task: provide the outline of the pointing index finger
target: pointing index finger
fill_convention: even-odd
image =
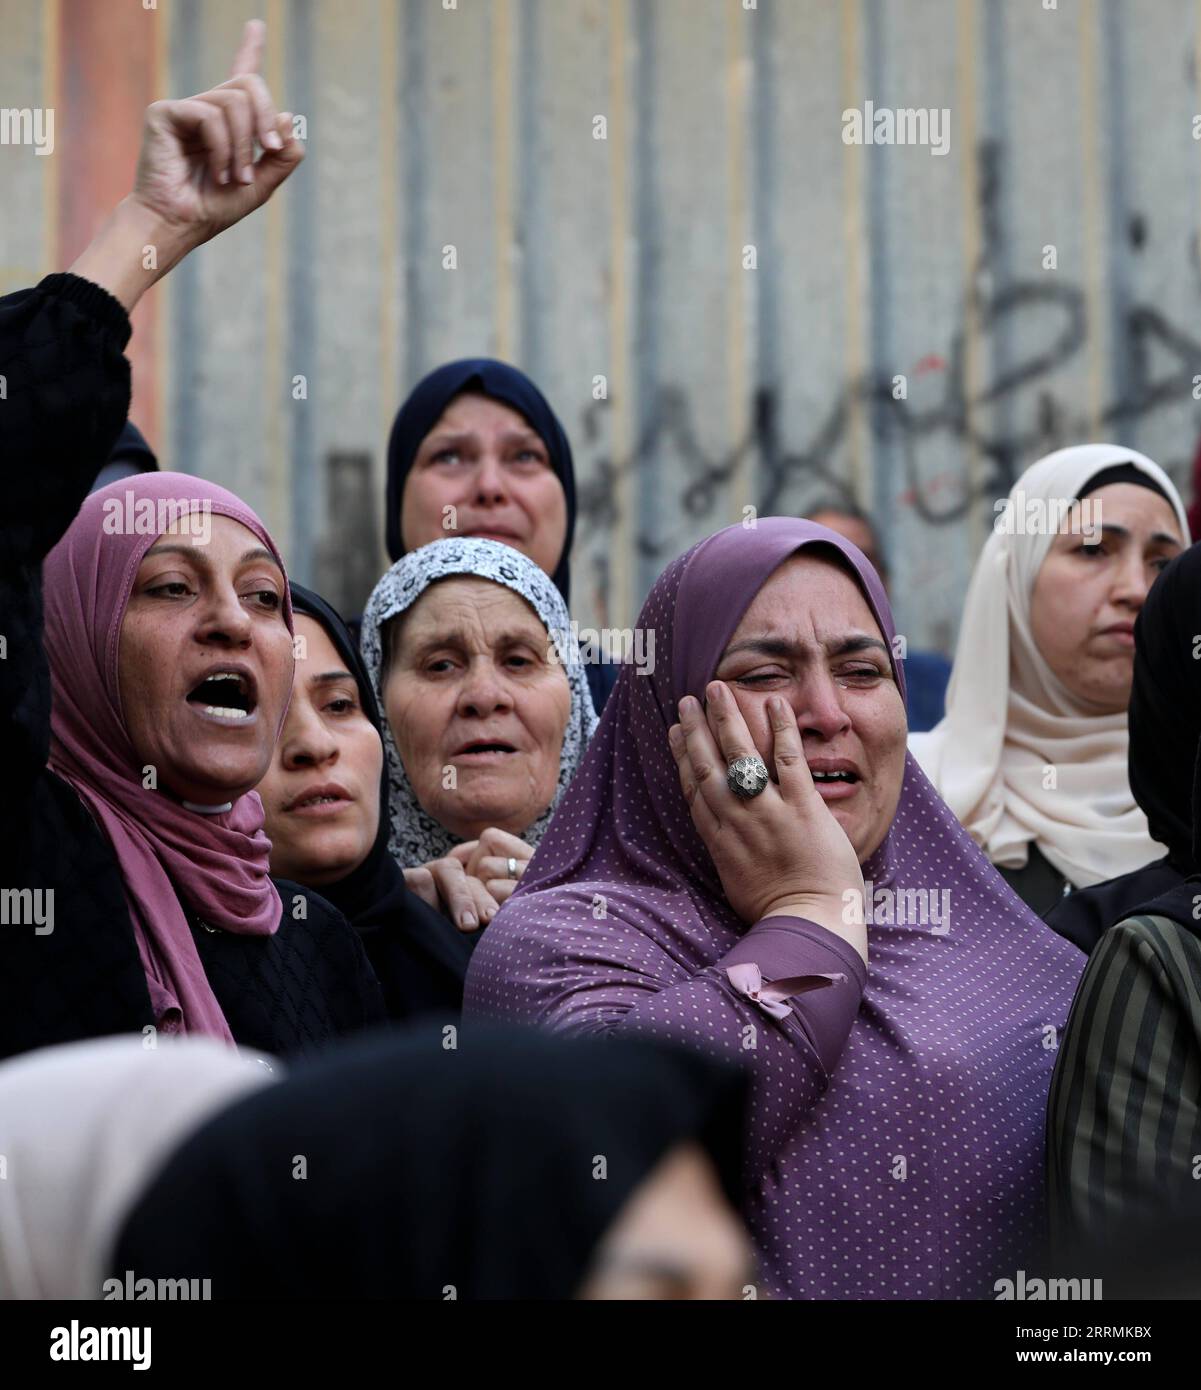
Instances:
[[[258,73],[261,62],[265,43],[266,26],[263,20],[247,20],[239,48],[233,62],[230,73],[231,77],[251,73]]]

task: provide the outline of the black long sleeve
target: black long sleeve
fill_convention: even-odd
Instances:
[[[148,1026],[154,1020],[114,854],[71,788],[48,772],[51,703],[49,669],[43,641],[42,561],[69,526],[124,422],[130,399],[130,368],[122,352],[130,334],[129,320],[119,303],[100,287],[72,275],[53,275],[38,286],[0,298],[0,467],[4,475],[6,505],[0,513],[0,753],[5,789],[0,805],[0,903],[0,1057],[49,1044]],[[27,903],[45,918],[47,902],[53,905],[53,930],[30,924]]]
[[[0,300],[0,463],[7,486],[0,524],[0,763],[3,780],[0,821],[0,1058],[37,1047],[150,1027],[154,1018],[116,855],[72,787],[49,770],[51,688],[43,635],[42,562],[70,525],[127,418],[131,370],[123,353],[131,328],[122,306],[98,285],[65,273]],[[354,931],[340,914],[325,905],[301,926],[285,914],[275,935],[251,938],[222,933],[200,943],[205,972],[237,1040],[284,1056],[318,1048],[333,1038],[372,1025],[383,1016],[378,984]]]
[[[130,366],[123,353],[132,329],[123,307],[103,288],[71,274],[48,275],[38,286],[0,298],[0,459],[6,504],[0,517],[0,634],[4,639],[4,655],[0,663],[0,763],[5,773],[3,840],[19,863],[28,855],[28,799],[49,755],[50,690],[48,665],[42,642],[41,562],[69,527],[126,419],[130,400]]]

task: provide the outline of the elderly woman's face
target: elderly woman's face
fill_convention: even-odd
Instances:
[[[336,882],[360,866],[373,846],[379,825],[383,747],[378,733],[363,709],[357,682],[321,624],[307,614],[296,614],[297,658],[292,697],[271,767],[258,788],[264,807],[266,832],[272,843],[270,863],[274,875],[315,886]]]
[[[184,800],[211,806],[232,800],[256,786],[268,768],[293,678],[293,649],[283,610],[285,581],[278,564],[253,533],[231,518],[213,515],[208,545],[186,534],[163,533],[148,550],[137,572],[121,628],[118,656],[119,697],[126,727],[141,768],[154,767],[158,784]]]
[[[1134,650],[1133,626],[1153,581],[1184,545],[1175,513],[1164,497],[1142,486],[1121,482],[1100,488],[1085,501],[1100,505],[1100,535],[1060,533],[1053,540],[1037,576],[1031,596],[1031,633],[1042,656],[1058,679],[1089,710],[1101,715],[1126,710],[1132,685]]]
[[[767,702],[772,694],[786,698],[795,711],[807,762],[826,806],[843,828],[862,863],[880,846],[895,815],[904,775],[907,723],[902,699],[892,674],[887,645],[864,595],[853,578],[836,563],[802,552],[783,563],[760,589],[719,660],[715,678],[729,683],[759,753],[775,777]]]
[[[419,803],[441,824],[461,839],[472,839],[491,826],[520,836],[549,806],[556,791],[562,743],[571,708],[570,689],[564,668],[550,659],[548,632],[532,609],[513,590],[485,579],[453,578],[434,583],[402,618],[383,690],[386,714],[397,748]]]
[[[402,538],[407,551],[438,540],[465,536],[495,539],[524,553],[549,575],[556,569],[564,547],[567,522],[565,493],[551,466],[547,447],[539,435],[518,412],[487,396],[469,393],[456,397],[421,443],[407,478],[401,505]]]

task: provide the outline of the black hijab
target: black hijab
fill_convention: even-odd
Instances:
[[[1146,620],[1146,639],[1165,652],[1160,669],[1164,688],[1155,688],[1154,672],[1145,672],[1141,683],[1137,656],[1131,708],[1131,785],[1140,804],[1147,810],[1153,836],[1168,846],[1167,862],[1177,872],[1178,880],[1158,896],[1141,902],[1125,915],[1157,915],[1169,918],[1193,934],[1201,934],[1196,905],[1201,901],[1201,543],[1194,544],[1171,562],[1154,585],[1136,625],[1136,645],[1140,627]],[[1135,724],[1135,692],[1138,696],[1141,747],[1145,748],[1136,783],[1134,768]]]
[[[139,474],[160,471],[157,458],[139,429],[127,419],[117,440],[91,486],[90,492],[94,492],[112,482]]]
[[[697,1139],[708,1151],[732,1205],[742,1200],[740,1156],[746,1092],[743,1075],[699,1056],[645,1041],[570,1038],[469,1020],[448,1047],[446,1029],[430,1025],[346,1044],[225,1109],[178,1149],[127,1219],[112,1266],[144,1277],[210,1278],[213,1298],[568,1299],[577,1292],[600,1240],[638,1184],[678,1142]],[[298,1154],[307,1164],[303,1180],[296,1179]]]
[[[411,392],[396,416],[389,439],[387,459],[386,546],[392,563],[405,553],[400,524],[400,511],[407,477],[422,442],[455,397],[471,390],[495,399],[520,413],[541,438],[548,451],[551,467],[562,485],[566,502],[567,527],[562,554],[551,578],[569,603],[570,575],[569,560],[574,534],[576,515],[575,481],[571,447],[559,420],[534,382],[518,369],[494,359],[474,357],[445,364],[426,375]]]
[[[387,780],[385,767],[381,774],[379,827],[372,847],[365,861],[339,882],[322,885],[315,890],[340,910],[357,930],[383,988],[388,1013],[391,1018],[405,1018],[433,1010],[457,1010],[461,1005],[463,985],[473,942],[407,888],[401,868],[388,852]],[[363,711],[382,737],[381,713],[360,654],[343,619],[320,595],[292,582],[293,612],[308,615],[320,624],[356,681]]]
[[[1171,897],[1186,878],[1201,871],[1201,848],[1196,841],[1201,822],[1198,811],[1198,754],[1201,736],[1201,645],[1195,645],[1201,633],[1201,542],[1178,554],[1156,579],[1134,624],[1135,654],[1129,710],[1128,776],[1134,798],[1147,816],[1151,836],[1167,848],[1167,856],[1130,873],[1069,895],[1046,919],[1055,930],[1090,952],[1104,931],[1165,892]],[[1190,930],[1198,927],[1191,917],[1192,887],[1188,892]]]

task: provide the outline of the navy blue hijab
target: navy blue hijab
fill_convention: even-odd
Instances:
[[[401,531],[400,512],[406,480],[421,443],[456,396],[472,390],[517,410],[540,437],[548,452],[551,466],[565,493],[567,524],[563,549],[552,578],[566,602],[570,602],[570,558],[576,519],[576,498],[573,459],[566,433],[546,399],[531,379],[516,368],[491,358],[470,358],[444,364],[425,376],[410,394],[397,414],[389,439],[387,460],[386,547],[392,563],[405,553]]]

